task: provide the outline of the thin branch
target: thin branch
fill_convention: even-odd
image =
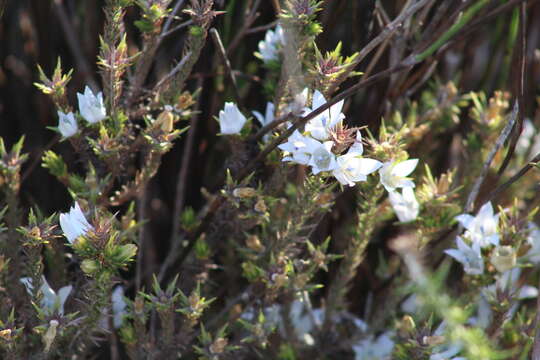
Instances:
[[[489,201],[493,199],[498,196],[501,192],[505,190],[510,186],[517,181],[522,177],[531,169],[536,166],[539,161],[540,163],[540,152],[526,165],[517,173],[513,176],[506,182],[500,185],[492,192],[488,196],[486,201]]]
[[[259,6],[260,6],[261,0],[256,0],[251,9],[249,13],[245,18],[242,28],[240,30],[230,43],[226,51],[227,53],[231,53],[240,43],[242,39],[246,34],[249,28],[255,21],[260,14],[256,12]]]
[[[275,27],[278,23],[278,21],[277,20],[268,24],[256,27],[246,30],[246,35],[268,30]]]
[[[192,54],[191,52],[188,52],[174,68],[165,76],[157,83],[153,89],[153,92],[157,92],[160,88],[162,86],[167,82],[171,80],[183,67]]]
[[[80,40],[76,38],[76,32],[72,24],[68,15],[67,15],[63,5],[63,0],[54,0],[54,8],[63,30],[65,37],[77,64],[77,67],[83,75],[86,81],[92,88],[97,89],[98,85],[92,76],[93,72],[80,46]]]
[[[178,252],[181,242],[178,238],[180,231],[180,220],[181,214],[184,208],[185,200],[185,193],[187,184],[189,168],[193,150],[198,121],[198,111],[201,105],[201,101],[198,101],[197,108],[190,120],[190,126],[185,144],[183,150],[181,164],[178,177],[175,195],[175,203],[172,221],[173,223],[171,235],[169,243],[171,248],[168,255],[161,266],[158,276],[158,281],[161,281],[178,254]],[[202,87],[203,79],[198,79],[198,88]]]
[[[215,28],[211,28],[209,31],[213,41],[224,64],[227,74],[230,78],[232,83],[234,95],[237,102],[240,108],[243,108],[238,88],[235,74],[232,70],[230,62],[227,56],[227,54],[222,42],[220,36],[218,32]]]
[[[173,33],[179,30],[192,24],[193,24],[193,20],[188,20],[184,22],[165,32],[161,34],[161,37],[164,38]]]
[[[526,18],[526,2],[521,4],[519,20],[520,27],[519,34],[519,45],[517,61],[519,66],[519,77],[516,84],[517,90],[516,90],[519,107],[518,112],[517,123],[514,128],[513,135],[511,138],[509,148],[505,158],[497,174],[497,181],[509,164],[515,151],[516,146],[521,134],[523,126],[524,114],[526,108],[525,99],[525,90],[524,86],[526,74],[526,26],[527,21]]]
[[[483,165],[482,171],[476,180],[471,191],[468,196],[465,207],[465,212],[473,212],[473,205],[477,197],[481,187],[487,175],[490,168],[492,162],[496,154],[503,145],[506,140],[510,134],[516,121],[518,114],[519,108],[518,101],[516,101],[513,108],[512,112],[506,125],[502,131],[488,155],[486,160]]]
[[[174,19],[174,18],[182,6],[185,1],[186,0],[178,0],[173,9],[169,15],[162,29],[162,31],[160,37],[162,39],[167,36],[167,33]]]
[[[355,61],[355,66],[351,66],[351,71],[372,51],[383,42],[391,37],[397,29],[401,26],[403,22],[414,15],[415,13],[432,0],[419,0],[408,7],[403,9],[401,13],[391,22],[373,39],[360,51],[358,56]],[[335,89],[330,89],[328,93],[333,93]]]

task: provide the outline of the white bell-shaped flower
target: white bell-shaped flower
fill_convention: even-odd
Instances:
[[[279,61],[279,54],[280,50],[285,43],[284,33],[282,28],[279,24],[274,30],[268,30],[265,35],[265,40],[258,42],[258,47],[260,55],[264,63],[267,63],[271,61]]]
[[[78,132],[78,126],[74,114],[70,112],[66,114],[60,111],[58,111],[59,120],[58,129],[63,137],[66,138],[70,137],[74,135]]]
[[[389,191],[389,200],[391,204],[393,209],[397,216],[400,222],[408,222],[412,221],[416,219],[419,213],[419,204],[415,196],[413,188],[407,187],[402,189],[402,194],[397,191]]]
[[[285,152],[285,156],[283,157],[282,161],[286,161],[293,162],[303,165],[308,165],[313,153],[316,149],[322,145],[321,143],[307,136],[303,136],[298,130],[295,130],[285,143],[278,145],[278,148]]]
[[[335,169],[337,165],[336,160],[336,156],[330,151],[333,145],[333,141],[328,141],[321,144],[314,149],[311,155],[310,160],[308,164],[312,167],[312,171],[315,175],[323,171],[331,171]]]
[[[78,203],[76,201],[74,205],[68,213],[64,213],[60,214],[59,222],[63,232],[65,236],[71,244],[80,236],[86,234],[88,230],[94,229],[90,224],[89,224],[81,210]]]
[[[499,242],[499,235],[497,229],[500,214],[495,215],[491,202],[488,202],[481,207],[477,215],[473,216],[468,214],[462,214],[455,217],[455,218],[467,231],[465,232],[464,237],[469,238],[474,243],[478,243],[481,248],[482,248],[492,245],[498,246]]]
[[[468,246],[460,236],[456,236],[456,241],[457,249],[448,249],[443,252],[452,257],[462,264],[464,270],[467,274],[474,275],[479,275],[483,274],[484,270],[484,259],[482,258],[481,249],[478,243],[473,243],[472,246]]]
[[[345,100],[342,100],[307,122],[305,129],[314,138],[320,141],[326,140],[330,138],[330,131],[335,128],[336,125],[346,117],[341,111]],[[313,107],[304,109],[304,116],[310,113],[326,103],[326,100],[323,95],[318,91],[316,89],[313,95],[312,106]]]
[[[107,116],[106,111],[103,100],[103,95],[100,91],[96,96],[87,85],[85,88],[84,94],[78,93],[77,94],[78,101],[79,105],[79,110],[84,119],[89,123],[92,124],[96,123],[102,120]]]
[[[367,180],[367,175],[379,169],[382,165],[382,163],[376,160],[362,157],[363,151],[362,141],[360,132],[358,130],[355,143],[350,147],[346,154],[338,156],[336,160],[337,164],[332,173],[342,185],[354,186],[358,182]]]
[[[410,159],[405,161],[399,162],[385,162],[379,170],[380,178],[381,183],[385,188],[389,192],[398,188],[415,187],[414,182],[406,177],[413,172],[416,167],[418,163],[418,159]]]
[[[226,135],[239,134],[247,120],[245,116],[241,113],[236,104],[230,102],[226,102],[223,110],[219,111],[219,117],[220,133]]]

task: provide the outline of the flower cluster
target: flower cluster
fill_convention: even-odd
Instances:
[[[80,115],[90,124],[94,124],[99,122],[107,116],[103,100],[103,96],[100,91],[96,96],[87,85],[85,88],[84,94],[77,93]],[[59,122],[58,129],[62,136],[66,138],[73,136],[78,132],[78,125],[73,112],[65,113],[61,111],[58,111]]]
[[[284,153],[282,160],[311,167],[313,174],[326,173],[332,174],[342,185],[353,186],[359,182],[366,181],[369,174],[379,170],[380,182],[388,192],[390,202],[400,222],[409,222],[414,220],[418,217],[420,207],[413,190],[415,184],[408,176],[413,172],[418,163],[418,159],[411,159],[403,161],[390,161],[383,163],[374,159],[363,157],[364,150],[360,131],[354,128],[348,129],[343,122],[345,116],[342,112],[344,102],[340,101],[306,123],[304,131],[295,130],[285,143],[277,145]],[[239,134],[246,122],[246,118],[234,103],[226,102],[224,109],[220,111],[218,119],[221,134],[228,135]],[[268,101],[264,116],[258,111],[251,112],[263,127],[274,121],[275,105]],[[306,116],[327,102],[321,92],[316,90],[313,94],[311,107],[304,107],[300,115]],[[308,90],[305,89],[298,98],[304,105]],[[268,141],[268,134],[263,140]],[[401,194],[397,189],[402,189]]]
[[[289,137],[288,141],[278,146],[284,153],[283,161],[293,162],[298,164],[310,166],[314,175],[325,171],[331,174],[343,185],[354,186],[356,182],[366,181],[368,175],[379,169],[383,165],[377,160],[363,157],[363,147],[361,134],[359,130],[346,128],[343,123],[345,116],[341,111],[343,106],[342,100],[306,123],[304,134],[297,130]],[[326,103],[326,99],[318,90],[313,93],[312,107],[304,109],[304,116]]]
[[[265,39],[258,44],[259,52],[257,55],[262,59],[264,63],[268,63],[272,61],[279,61],[279,53],[281,49],[285,43],[285,37],[283,29],[279,24],[274,30],[268,30],[265,35]]]
[[[456,241],[457,249],[449,249],[444,252],[462,264],[465,272],[471,275],[482,275],[484,272],[484,259],[482,255],[482,249],[495,246],[491,260],[492,265],[499,271],[502,272],[509,270],[515,265],[515,255],[512,248],[508,246],[499,246],[499,242],[498,223],[500,214],[494,215],[494,210],[490,201],[482,206],[477,215],[461,214],[455,218],[466,230],[462,236],[457,236]]]

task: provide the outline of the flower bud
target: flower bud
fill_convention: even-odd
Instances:
[[[85,273],[89,275],[93,274],[97,272],[99,268],[99,264],[94,260],[86,259],[81,263],[81,268]]]
[[[267,211],[267,207],[264,201],[264,199],[259,199],[255,205],[254,207],[255,211],[262,213],[264,213]]]
[[[156,121],[154,125],[157,127],[160,127],[162,131],[166,133],[170,133],[173,129],[174,125],[174,118],[173,114],[169,111],[165,110],[159,114]]]
[[[261,243],[259,238],[255,235],[251,236],[249,236],[246,240],[246,244],[248,248],[257,252],[262,252],[266,249],[265,248]]]
[[[12,330],[10,329],[5,329],[0,331],[0,338],[1,338],[7,341],[10,341],[12,337]]]
[[[511,269],[516,265],[516,254],[514,249],[510,246],[501,246],[494,249],[493,253],[490,259],[491,263],[498,271],[502,273]]]
[[[223,353],[228,343],[227,339],[223,338],[219,337],[221,338],[217,338],[210,346],[209,349],[212,354],[219,354]]]
[[[401,320],[398,325],[398,331],[400,335],[401,336],[405,338],[411,336],[414,332],[416,328],[416,325],[413,318],[409,315],[405,315]]]
[[[137,246],[133,244],[128,244],[120,246],[120,251],[118,254],[117,259],[122,263],[129,261],[134,257],[137,251]]]
[[[425,336],[422,338],[422,342],[426,345],[431,346],[441,345],[441,344],[445,343],[446,340],[444,336],[439,336],[436,335],[432,336]]]
[[[59,324],[60,323],[56,320],[51,320],[49,324],[49,327],[46,332],[43,336],[43,341],[45,345],[45,352],[48,353],[52,344],[53,343],[57,333],[57,328]]]
[[[250,198],[256,196],[256,190],[252,188],[248,187],[244,187],[240,188],[237,188],[233,190],[233,196],[240,198]]]

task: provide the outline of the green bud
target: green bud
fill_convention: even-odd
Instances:
[[[94,274],[98,271],[100,267],[97,261],[89,259],[85,259],[81,264],[81,268],[86,274],[90,275]]]
[[[136,254],[137,250],[137,246],[133,244],[127,244],[121,246],[117,255],[117,260],[123,264],[130,261]]]

